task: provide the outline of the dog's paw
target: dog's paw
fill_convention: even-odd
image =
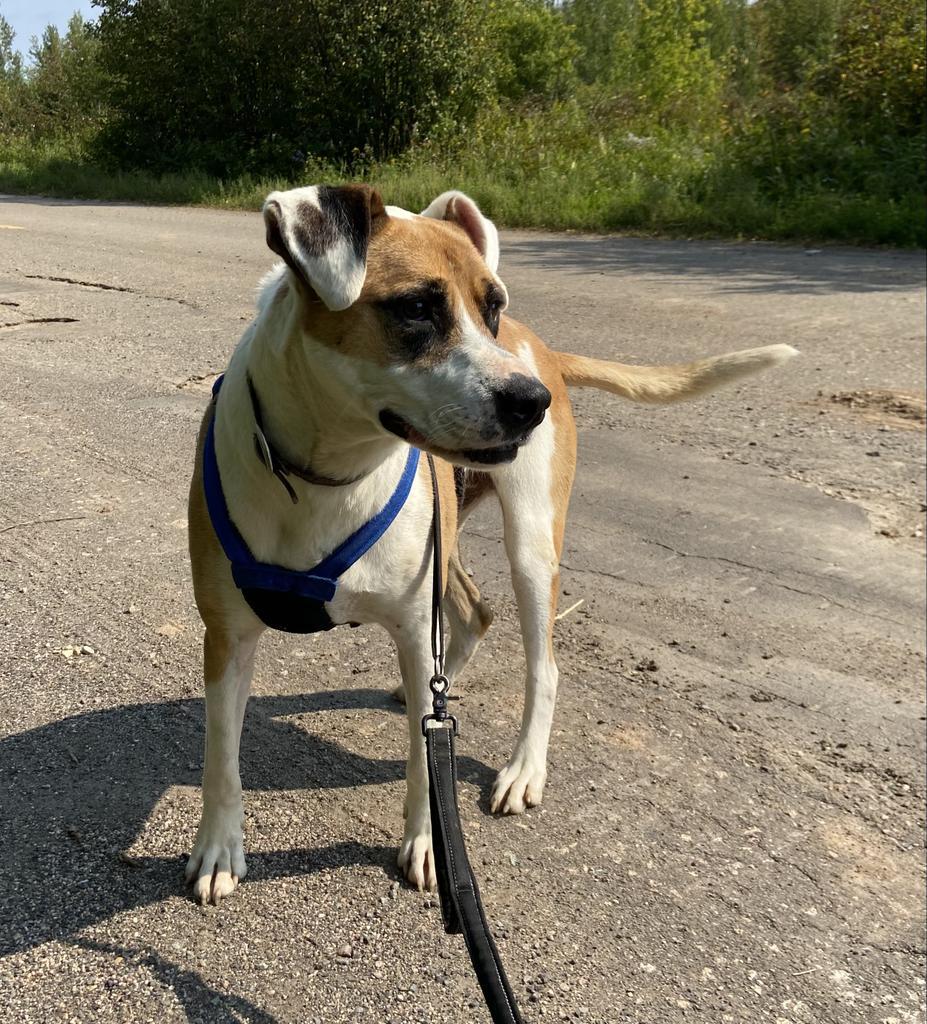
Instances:
[[[193,884],[193,898],[202,905],[209,903],[218,905],[223,898],[234,892],[247,870],[244,854],[241,822],[242,816],[240,809],[233,812],[203,816],[192,852],[186,866],[186,881]]]
[[[521,814],[529,807],[541,804],[547,774],[545,764],[539,764],[527,757],[516,753],[508,765],[499,772],[493,787],[490,800],[491,813],[514,814]]]
[[[437,888],[432,841],[430,831],[421,831],[411,834],[407,828],[398,854],[397,863],[409,884],[419,890],[433,892]]]

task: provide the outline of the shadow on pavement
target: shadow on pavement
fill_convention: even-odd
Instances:
[[[104,207],[108,208],[117,207],[134,207],[142,209],[161,204],[145,203],[135,200],[87,199],[11,193],[0,193],[4,205],[16,204],[34,206],[63,207]],[[162,204],[167,206],[172,204]]]
[[[132,859],[120,856],[136,840],[158,801],[171,786],[199,786],[204,738],[203,703],[199,698],[137,704],[85,713],[0,739],[0,957],[54,939],[66,940],[84,928],[126,910],[163,900],[182,892],[184,856],[148,857],[136,846]],[[372,759],[310,734],[284,717],[323,711],[372,708],[398,715],[404,713],[384,690],[346,690],[298,695],[253,697],[249,703],[242,740],[241,771],[244,790],[268,790],[345,788],[399,781],[405,777],[405,761]],[[343,841],[326,847],[250,853],[248,880],[270,880],[354,864],[376,865],[398,879],[394,847]],[[486,789],[492,777],[488,767],[473,759],[460,758],[461,777]],[[312,815],[311,797],[306,800],[306,815]],[[191,839],[199,807],[189,825]]]
[[[123,957],[135,965],[143,967],[165,988],[170,988],[183,1009],[188,1020],[218,1024],[277,1024],[277,1019],[245,998],[210,987],[196,972],[179,967],[153,950],[127,947],[80,938],[72,941],[71,945],[88,951]]]
[[[924,252],[816,247],[810,250],[796,245],[648,239],[630,237],[546,236],[536,238],[505,239],[503,250],[506,258],[527,267],[590,274],[607,273],[651,274],[655,276],[684,276],[705,281],[723,292],[745,293],[823,294],[848,292],[863,293],[923,288]]]

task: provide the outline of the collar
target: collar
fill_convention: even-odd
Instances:
[[[268,437],[264,427],[260,403],[254,383],[249,373],[246,378],[256,427],[254,435],[255,452],[258,458],[280,482],[286,490],[295,505],[299,500],[287,477],[292,474],[311,484],[331,487],[344,486],[359,481],[366,473],[347,479],[336,479],[316,473],[308,466],[299,466],[286,459]],[[213,394],[217,395],[222,378],[220,376],[213,388]]]

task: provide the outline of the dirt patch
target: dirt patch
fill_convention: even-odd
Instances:
[[[210,372],[200,375],[192,375],[183,380],[173,382],[175,387],[179,390],[187,390],[204,393],[210,393],[213,385],[219,374],[215,372]]]
[[[896,849],[870,826],[856,818],[847,816],[839,821],[821,827],[820,835],[830,860],[840,866],[839,877],[844,886],[859,893],[867,893],[878,900],[880,906],[889,911],[894,921],[917,921],[923,897],[923,885],[919,874],[917,857],[915,852]],[[912,884],[915,891],[921,894],[919,899],[912,900]]]
[[[817,405],[829,408],[837,408],[859,415],[865,420],[898,429],[922,429],[927,421],[927,402],[924,391],[883,389],[867,389],[830,393],[818,392]]]

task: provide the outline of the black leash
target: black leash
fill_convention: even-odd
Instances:
[[[487,922],[477,883],[468,860],[458,811],[455,738],[458,733],[458,721],[447,710],[448,679],[444,673],[444,632],[442,608],[442,553],[440,503],[436,473],[432,456],[427,454],[433,489],[433,560],[432,651],[434,659],[434,674],[430,682],[434,708],[422,721],[428,763],[430,812],[435,863],[444,929],[449,934],[463,934],[471,960],[494,1024],[524,1024]]]

